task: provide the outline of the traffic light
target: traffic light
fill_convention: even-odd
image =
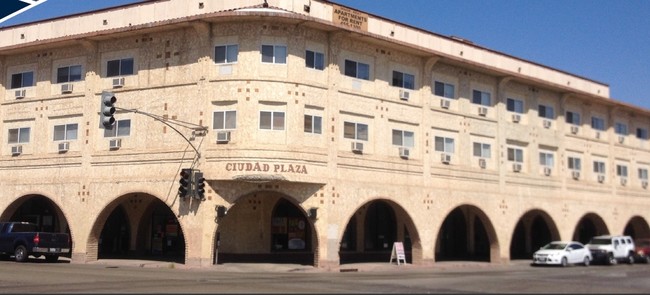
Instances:
[[[194,175],[194,185],[195,192],[194,197],[199,200],[200,200],[204,199],[205,193],[205,179],[202,172],[195,172]]]
[[[191,182],[192,173],[192,169],[186,168],[188,169],[182,169],[180,173],[179,187],[178,191],[181,198],[184,198],[188,196],[191,192],[191,188],[192,180]]]
[[[116,110],[114,106],[116,99],[115,95],[111,92],[103,91],[101,95],[100,112],[100,128],[111,129],[115,122],[114,114]]]

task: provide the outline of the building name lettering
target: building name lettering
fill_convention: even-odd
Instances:
[[[287,173],[308,174],[307,170],[305,165],[295,164],[274,164],[260,163],[257,162],[253,163],[227,163],[225,167],[226,171],[251,172],[264,172],[283,173]]]

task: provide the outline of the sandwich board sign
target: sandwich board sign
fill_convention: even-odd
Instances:
[[[406,264],[405,258],[405,254],[403,244],[402,242],[394,242],[389,263],[392,263],[393,260],[396,260],[397,264],[400,265],[400,262]]]

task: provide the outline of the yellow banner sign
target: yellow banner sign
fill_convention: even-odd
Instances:
[[[337,24],[364,31],[368,31],[368,14],[357,11],[344,7],[333,5],[333,14],[332,21]]]

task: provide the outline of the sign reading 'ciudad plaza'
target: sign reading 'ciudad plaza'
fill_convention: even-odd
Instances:
[[[262,172],[285,173],[308,174],[306,167],[306,165],[296,164],[272,164],[255,162],[253,163],[234,162],[232,163],[228,163],[224,166],[226,171],[235,172]]]

